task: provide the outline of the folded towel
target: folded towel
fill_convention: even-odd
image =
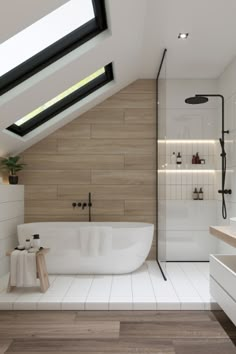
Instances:
[[[80,228],[79,235],[79,246],[81,251],[81,255],[84,256],[96,256],[105,255],[109,253],[111,251],[112,247],[112,227],[108,227],[92,226],[90,227],[84,227]]]
[[[10,265],[11,281],[11,286],[16,286],[17,273],[17,269],[18,263],[17,265],[18,258],[18,254],[22,251],[16,250],[15,250],[11,253],[10,260]]]
[[[24,256],[24,287],[29,287],[38,285],[37,284],[37,280],[36,261],[36,253],[29,253],[27,252]]]
[[[30,253],[29,254],[27,250],[21,251],[16,250],[12,252],[11,257],[10,265],[11,269],[11,286],[24,287],[28,287],[35,286],[37,285],[36,264],[36,254],[34,253]]]

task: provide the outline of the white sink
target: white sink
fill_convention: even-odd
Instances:
[[[234,218],[230,218],[230,228],[232,232],[236,232],[236,217],[232,217]]]

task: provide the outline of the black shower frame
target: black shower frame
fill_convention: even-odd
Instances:
[[[159,78],[164,61],[166,56],[167,50],[168,49],[164,49],[161,61],[157,75],[156,80],[156,261],[159,267],[162,274],[164,280],[167,281],[167,279],[161,266],[158,257],[158,172],[157,174],[158,170],[158,107],[159,95],[158,84]]]

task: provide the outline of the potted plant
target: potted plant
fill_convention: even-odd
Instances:
[[[6,170],[9,172],[9,183],[12,184],[18,184],[18,177],[16,173],[22,170],[26,164],[22,163],[19,162],[20,158],[20,156],[11,156],[7,158],[4,158],[1,162],[1,169]]]

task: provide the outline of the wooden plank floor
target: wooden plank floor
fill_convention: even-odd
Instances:
[[[74,353],[83,354],[96,353],[100,354],[111,353],[128,353],[187,354],[230,354],[236,353],[236,348],[233,343],[236,339],[236,328],[223,312],[219,311],[145,311],[85,311],[1,311],[0,316],[0,354],[7,353],[28,354],[57,353]]]

